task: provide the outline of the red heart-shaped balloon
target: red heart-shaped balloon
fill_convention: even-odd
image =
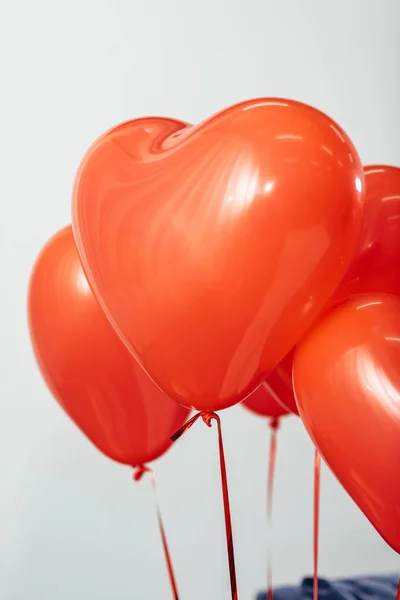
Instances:
[[[347,269],[361,224],[363,197],[363,171],[357,154],[347,135],[327,116],[308,106],[288,100],[260,99],[233,106],[195,127],[170,119],[148,118],[128,122],[105,135],[92,146],[80,168],[75,185],[73,215],[74,231],[84,267],[97,296],[117,331],[147,372],[168,395],[184,405],[203,410],[223,409],[246,397],[297,342],[328,300]]]
[[[390,546],[400,553],[400,401],[400,300],[396,297],[382,295],[357,296],[330,313],[311,332],[298,347],[295,353],[293,379],[300,414],[310,435],[322,456],[344,487]]]
[[[276,397],[279,403],[291,413],[299,415],[294,394],[292,379],[293,360],[294,354],[294,349],[292,349],[274,369],[266,380],[268,386]]]
[[[277,419],[283,416],[290,414],[290,411],[282,405],[272,389],[268,386],[267,382],[263,382],[250,396],[243,401],[243,405],[252,412],[260,416],[273,419]]]
[[[158,458],[171,446],[170,436],[182,425],[189,415],[187,410],[179,406],[159,390],[132,357],[111,326],[94,296],[85,277],[70,226],[55,234],[41,252],[33,268],[28,295],[28,310],[31,339],[40,369],[52,393],[64,410],[89,439],[104,453],[115,460],[131,466],[139,465]]]
[[[364,168],[365,184],[365,202],[362,228],[350,267],[343,281],[335,293],[333,302],[345,299],[352,295],[363,293],[382,292],[400,295],[400,279],[398,275],[398,268],[400,261],[400,168],[386,165],[372,165]]]

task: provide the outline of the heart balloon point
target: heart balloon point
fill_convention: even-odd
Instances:
[[[329,117],[308,106],[293,101],[269,98],[251,101],[229,108],[197,126],[167,119],[153,118],[131,121],[103,136],[89,151],[80,168],[74,190],[73,216],[74,232],[86,273],[95,293],[123,341],[160,388],[178,402],[200,410],[216,410],[230,406],[252,392],[300,338],[324,306],[343,276],[349,263],[361,224],[363,174],[360,160],[349,138]]]

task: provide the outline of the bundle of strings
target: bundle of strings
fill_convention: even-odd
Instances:
[[[277,442],[277,434],[280,423],[279,418],[273,418],[269,421],[270,431],[271,431],[267,482],[267,523],[270,541],[267,553],[267,600],[273,600],[272,567],[271,531],[272,521],[273,496],[276,464]],[[319,452],[315,448],[314,469],[314,497],[313,520],[313,600],[318,600],[318,565],[319,543],[319,523],[320,501],[320,469],[321,469]],[[399,586],[398,596],[396,600],[400,600],[400,581]]]

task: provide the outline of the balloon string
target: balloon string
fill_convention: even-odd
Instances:
[[[236,573],[232,528],[230,506],[227,478],[225,458],[221,424],[219,416],[213,412],[199,412],[193,417],[170,438],[173,442],[183,435],[198,419],[201,416],[204,422],[208,427],[212,427],[212,420],[216,420],[218,431],[218,438],[220,465],[221,482],[224,510],[226,538],[230,577],[231,597],[232,600],[238,600]]]
[[[145,473],[149,474],[153,490],[159,527],[161,536],[164,553],[169,577],[172,593],[173,600],[179,600],[179,598],[176,581],[173,569],[171,557],[167,541],[160,508],[158,497],[154,472],[148,467],[144,465],[141,465],[136,468],[132,478],[136,481],[140,481]]]
[[[178,440],[185,432],[191,428],[193,424],[197,421],[199,417],[203,415],[204,414],[200,412],[198,413],[197,413],[190,419],[174,434],[170,437],[171,441],[174,442]]]
[[[320,461],[320,455],[317,449],[315,449],[314,468],[314,528],[313,551],[313,567],[314,571],[313,578],[313,599],[318,600],[318,566],[319,544],[319,525],[320,503],[320,472],[321,468]]]
[[[397,589],[396,600],[400,600],[400,579],[399,577],[398,585]]]
[[[273,418],[269,421],[270,433],[270,446],[268,470],[267,483],[267,524],[269,535],[269,545],[267,551],[267,600],[273,600],[272,571],[272,551],[271,546],[272,534],[272,514],[273,496],[275,473],[276,460],[277,442],[277,431],[279,427],[279,419]]]

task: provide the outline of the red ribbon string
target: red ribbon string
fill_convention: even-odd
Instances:
[[[400,577],[399,579],[398,585],[397,589],[396,600],[400,600]]]
[[[318,600],[318,566],[319,544],[319,525],[320,503],[320,455],[317,449],[315,449],[314,470],[314,528],[313,551],[313,567],[314,571],[313,580],[313,596],[314,600]]]
[[[203,415],[204,414],[200,412],[196,414],[190,419],[174,434],[170,437],[171,441],[174,442],[178,440],[185,432],[191,428],[193,424],[197,421],[199,417]]]
[[[160,508],[157,492],[154,472],[148,467],[144,465],[141,465],[136,468],[132,478],[136,481],[140,481],[145,473],[149,474],[154,494],[157,516],[163,547],[170,582],[172,594],[174,600],[179,600],[178,592],[169,549],[167,541]]]
[[[193,417],[171,437],[171,441],[175,441],[181,437],[198,419],[201,416],[205,424],[210,428],[212,424],[212,420],[216,420],[218,429],[218,438],[220,465],[221,481],[225,520],[226,538],[230,577],[231,595],[231,600],[238,600],[236,573],[231,517],[229,497],[226,468],[222,432],[220,418],[216,413],[210,413],[200,412]]]
[[[269,535],[269,543],[267,551],[267,600],[273,600],[272,571],[272,551],[271,547],[272,533],[272,514],[273,496],[275,473],[276,460],[277,442],[277,431],[279,427],[279,419],[273,418],[269,421],[270,433],[270,446],[268,470],[267,485],[267,523]]]

